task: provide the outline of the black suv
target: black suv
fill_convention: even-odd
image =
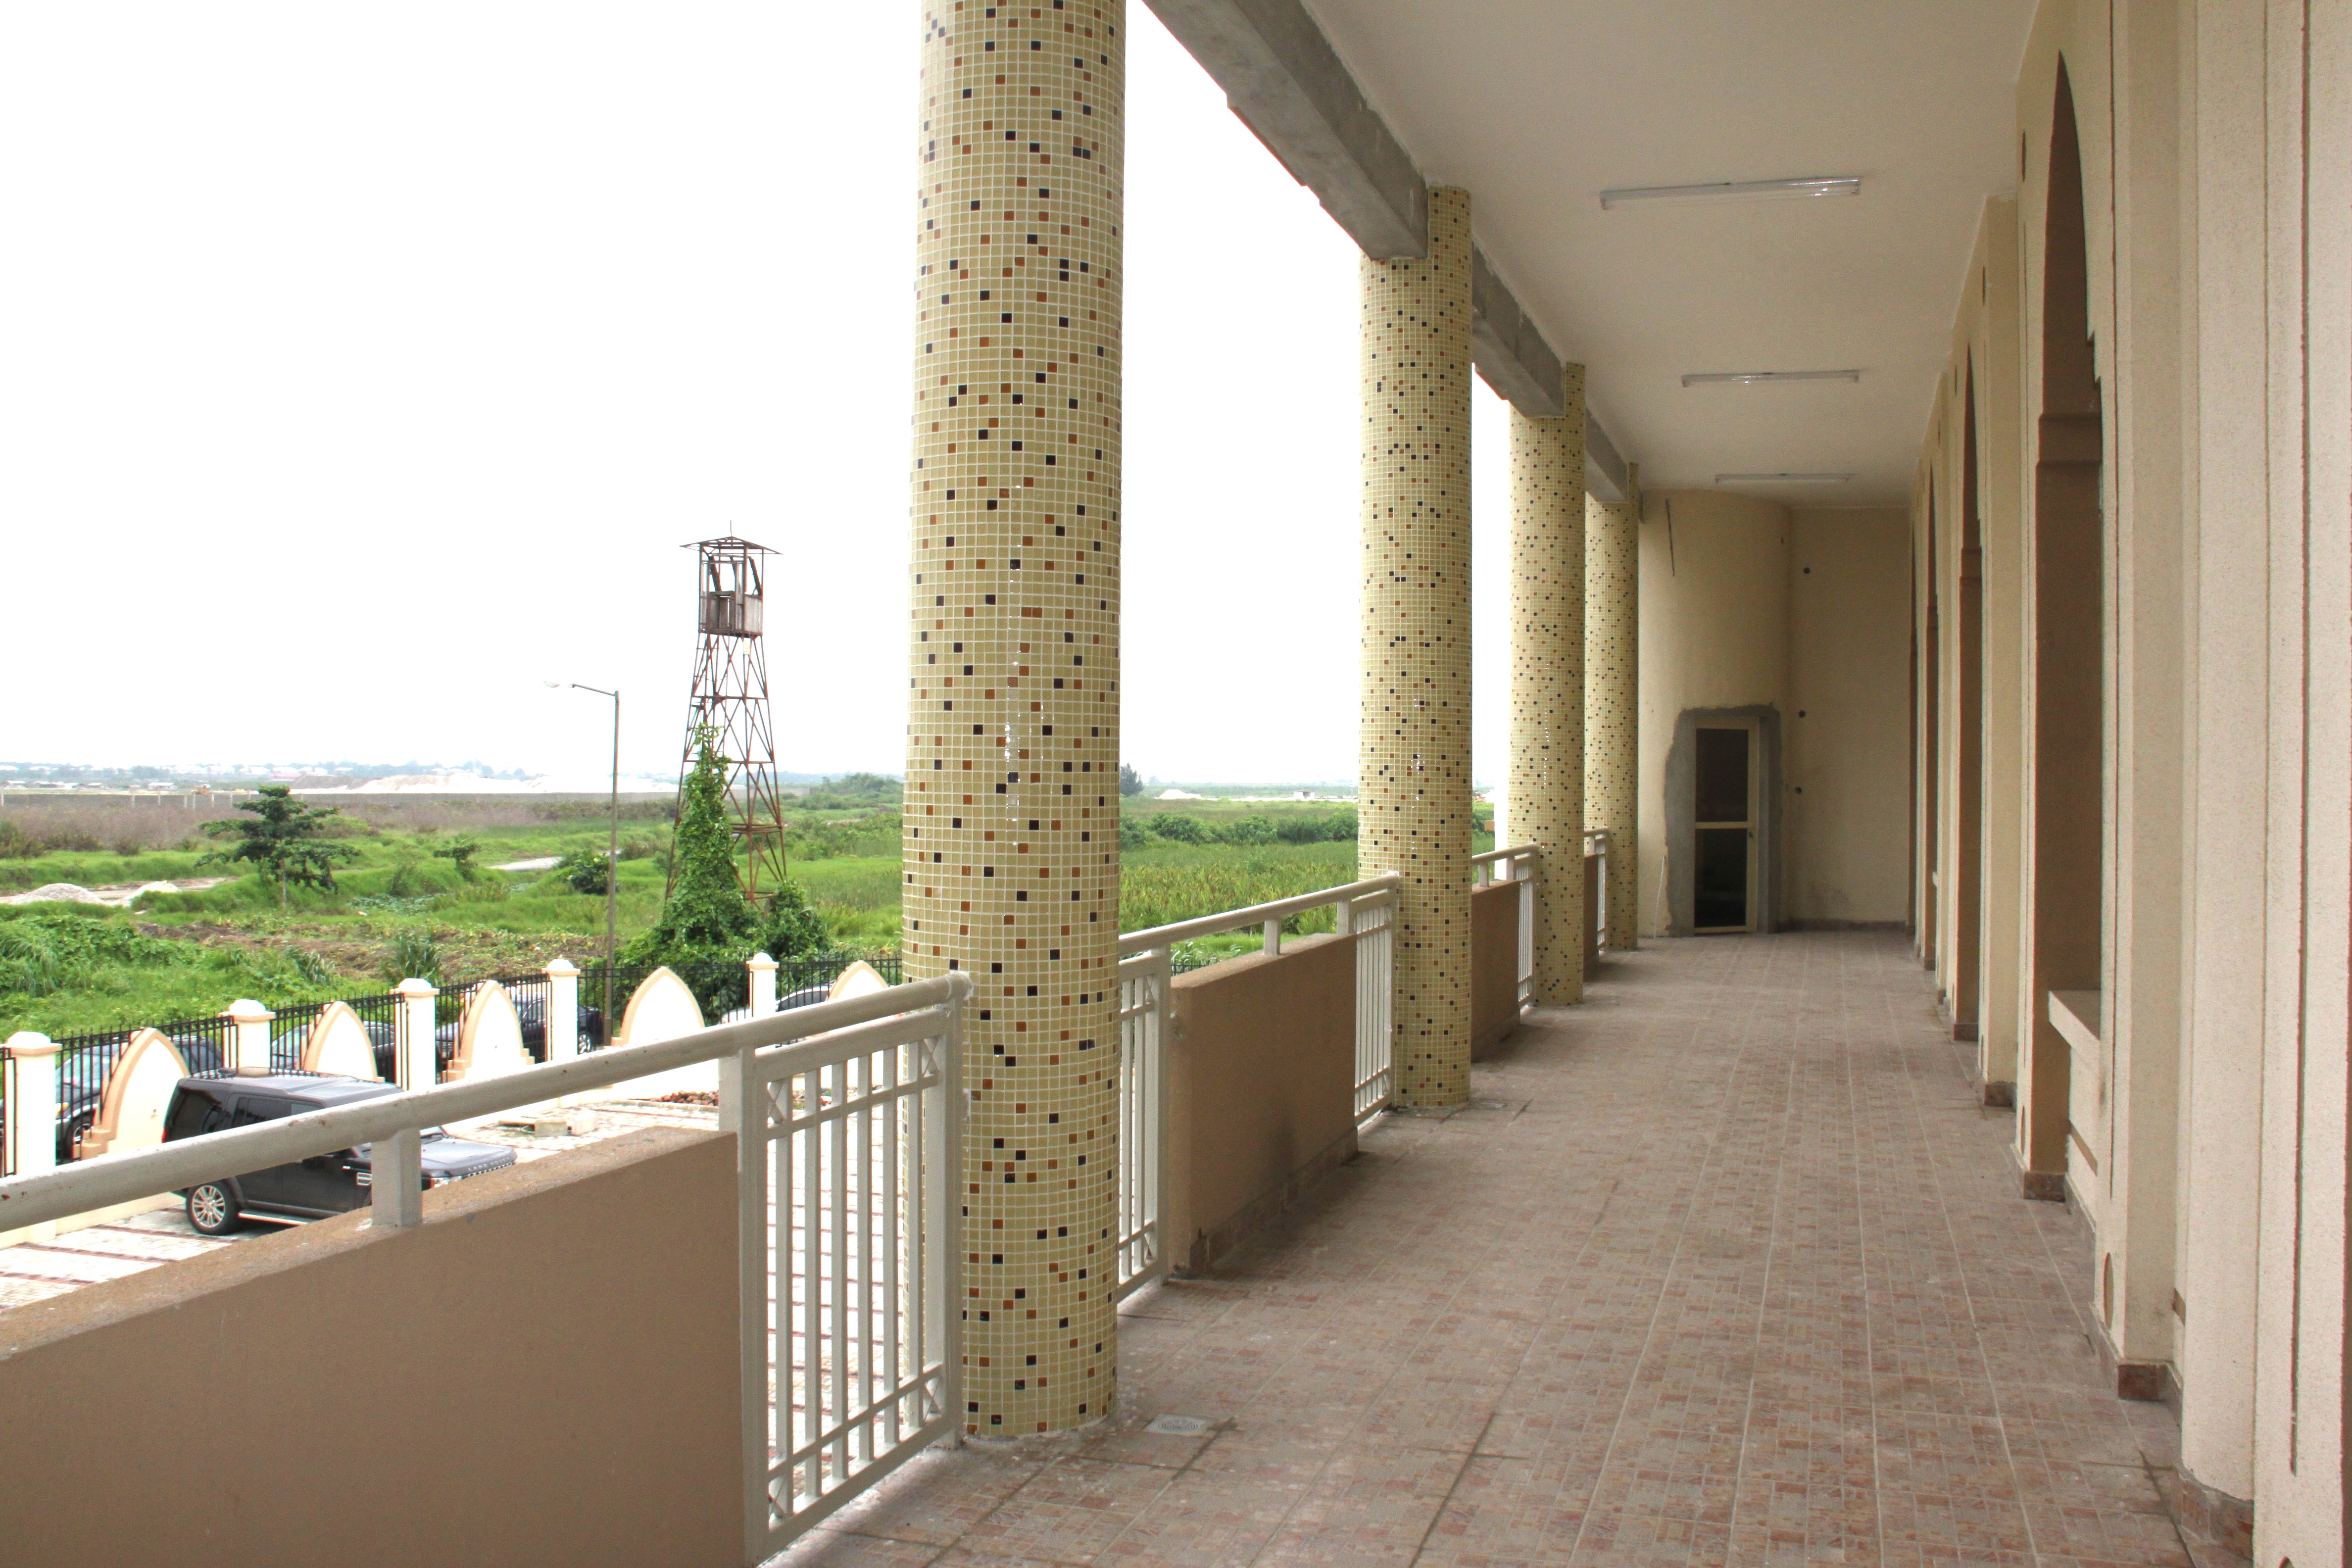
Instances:
[[[371,1145],[361,1146],[197,1185],[185,1191],[187,1218],[199,1233],[215,1236],[236,1229],[247,1219],[290,1225],[358,1209],[370,1202]],[[166,1115],[164,1137],[169,1142],[332,1108],[399,1092],[393,1085],[336,1076],[290,1073],[245,1077],[205,1075],[180,1079]],[[423,1183],[428,1188],[515,1163],[515,1152],[504,1146],[453,1138],[436,1127],[422,1132]]]

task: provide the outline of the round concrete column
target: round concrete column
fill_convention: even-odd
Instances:
[[[1116,1191],[1119,513],[1124,6],[1077,0],[1067,6],[926,11],[919,138],[908,751],[901,945],[909,980],[964,970],[976,984],[966,1017],[965,1430],[987,1437],[1079,1426],[1108,1413],[1116,1394],[1114,1223]]]
[[[1361,479],[1363,490],[1359,795],[1360,875],[1395,870],[1404,877],[1394,944],[1394,1080],[1398,1100],[1409,1107],[1441,1108],[1466,1100],[1471,1045],[1469,852],[1471,827],[1470,196],[1465,190],[1439,187],[1429,191],[1430,257],[1422,260],[1361,262]]]
[[[1561,418],[1537,418],[1511,410],[1510,748],[1507,784],[1510,842],[1537,847],[1541,856],[1533,940],[1535,996],[1541,1005],[1560,1005],[1581,1001],[1584,977],[1585,679],[1585,450],[1582,366],[1563,366],[1565,409]]]
[[[1628,951],[1637,946],[1638,645],[1637,577],[1639,497],[1622,504],[1588,500],[1586,513],[1584,662],[1586,718],[1585,817],[1591,827],[1608,829],[1601,925],[1603,942],[1612,951]]]

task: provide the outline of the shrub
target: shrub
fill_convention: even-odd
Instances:
[[[433,934],[424,928],[410,926],[396,930],[378,974],[389,987],[409,978],[420,978],[436,985],[440,984],[442,959]]]
[[[554,872],[572,892],[583,895],[604,896],[610,889],[613,869],[603,850],[580,849],[570,852],[562,857]]]
[[[1226,844],[1247,847],[1263,846],[1275,842],[1276,837],[1272,823],[1264,816],[1249,816],[1230,820],[1222,826],[1216,836],[1219,841]]]
[[[461,834],[431,852],[434,858],[449,860],[462,880],[471,884],[479,880],[480,871],[473,863],[481,847],[480,844],[469,836]]]
[[[1211,842],[1211,835],[1197,818],[1181,813],[1162,811],[1149,818],[1153,831],[1160,837],[1169,841],[1194,845]]]
[[[1141,849],[1153,842],[1153,837],[1138,819],[1122,816],[1119,831],[1119,840],[1122,849]]]
[[[1299,844],[1320,842],[1352,842],[1358,837],[1358,816],[1353,808],[1331,813],[1298,814],[1284,817],[1274,826],[1275,835],[1283,842]]]
[[[740,963],[760,947],[780,961],[826,949],[825,931],[797,885],[787,879],[761,910],[744,895],[738,876],[727,809],[724,766],[706,729],[698,738],[698,757],[683,786],[674,848],[676,873],[668,897],[654,924],[622,951],[625,963],[668,965],[689,984],[707,1016],[719,1016],[740,995]]]

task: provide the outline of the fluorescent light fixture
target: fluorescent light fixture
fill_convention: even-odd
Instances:
[[[1770,371],[1724,373],[1696,373],[1684,374],[1680,380],[1685,387],[1705,384],[1748,384],[1787,382],[1837,382],[1858,383],[1862,373],[1857,369],[1814,371]]]
[[[1849,472],[1784,472],[1719,473],[1715,478],[1716,484],[1826,484],[1849,482],[1854,477]]]
[[[1858,195],[1862,182],[1859,176],[1823,176],[1605,190],[1599,195],[1603,209],[1641,205],[1670,205],[1723,201],[1795,199]]]

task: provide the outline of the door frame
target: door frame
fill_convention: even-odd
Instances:
[[[1730,719],[1703,720],[1694,724],[1694,802],[1692,875],[1694,881],[1693,902],[1693,934],[1728,934],[1753,933],[1760,929],[1763,897],[1761,847],[1763,750],[1760,721],[1751,715]],[[1747,834],[1744,892],[1745,921],[1738,925],[1697,927],[1696,923],[1696,833],[1709,828],[1743,827]],[[1739,731],[1747,735],[1747,797],[1745,820],[1738,822],[1696,819],[1696,734],[1702,731]]]
[[[1767,932],[1782,929],[1784,903],[1780,858],[1782,715],[1771,704],[1685,710],[1677,716],[1666,760],[1664,784],[1665,863],[1659,871],[1664,895],[1664,933],[1674,936],[1695,935],[1696,733],[1699,728],[1751,728],[1753,735],[1749,782],[1753,833],[1750,844],[1749,925],[1740,930]]]

